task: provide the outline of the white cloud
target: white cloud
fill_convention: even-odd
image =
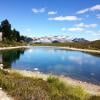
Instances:
[[[85,13],[90,9],[86,8],[88,9],[84,9],[77,12],[77,14],[81,14]]]
[[[100,10],[100,4],[98,5],[96,5],[90,8],[89,10],[91,11]]]
[[[59,17],[50,18],[47,20],[51,20],[60,21],[66,21],[64,20],[70,21],[81,20],[81,19],[76,16],[57,16]]]
[[[75,62],[81,65],[83,61],[82,62],[82,57],[78,56],[77,57],[73,56],[68,56],[68,60],[74,61]]]
[[[82,28],[74,27],[76,28],[69,28],[68,31],[75,32],[79,32],[85,30]]]
[[[74,25],[77,27],[84,28],[93,28],[97,27],[97,24],[87,24],[82,23]]]
[[[48,15],[54,15],[58,13],[54,11],[50,11],[49,10]]]
[[[87,28],[93,28],[97,27],[97,24],[88,24],[80,23],[75,25],[74,26],[74,27],[68,29],[68,31],[75,32],[73,31],[77,32],[78,30],[78,32],[86,30],[84,29]]]
[[[39,8],[41,9],[33,8],[32,11],[34,13],[44,13],[45,12],[45,8]]]
[[[93,6],[89,8],[84,9],[76,12],[78,13],[76,14],[83,14],[89,11],[93,11],[100,10],[100,4]]]

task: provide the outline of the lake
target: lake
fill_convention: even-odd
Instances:
[[[97,84],[100,84],[100,55],[88,53],[78,51],[66,50],[61,50],[56,48],[44,47],[32,47],[28,49],[18,49],[8,50],[0,51],[0,62],[4,64],[6,68],[9,67],[16,69],[26,70],[35,71],[37,70],[44,73],[52,73],[52,74],[68,76],[72,78],[82,80],[80,81],[85,81]]]

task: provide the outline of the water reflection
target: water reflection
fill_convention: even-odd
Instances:
[[[1,62],[4,66],[4,68],[10,68],[13,62],[17,62],[15,61],[17,60],[21,57],[20,56],[24,54],[25,49],[15,49],[17,50],[13,49],[15,50],[8,50],[0,51],[0,64]]]
[[[100,56],[96,54],[87,53],[78,51],[66,50],[60,50],[56,48],[39,47],[35,47],[26,50],[22,49],[12,50],[4,51],[0,52],[0,61],[6,66],[12,66],[12,68],[26,70],[32,70],[30,71],[36,70],[37,72],[37,70],[44,73],[51,73],[59,75],[69,76],[74,78],[95,83],[100,83],[100,77],[99,79],[100,73]]]

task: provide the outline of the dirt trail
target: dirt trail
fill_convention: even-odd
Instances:
[[[6,94],[2,89],[1,87],[0,90],[0,100],[14,100]]]

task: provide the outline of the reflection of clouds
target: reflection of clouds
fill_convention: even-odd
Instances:
[[[73,65],[68,65],[58,64],[54,66],[49,66],[48,69],[50,71],[56,72],[60,74],[65,73],[65,74],[74,72],[76,69],[77,68]]]
[[[39,52],[47,54],[52,54],[56,53],[56,50],[51,47],[34,47],[33,50],[34,48],[35,52]]]
[[[90,59],[86,59],[82,61],[84,62],[82,63],[89,64],[95,65],[96,64],[96,60]]]
[[[50,60],[52,56],[52,60],[53,58],[55,62],[55,58],[57,61],[60,60],[59,62],[61,62],[65,64],[65,63],[68,64],[69,63],[73,66],[74,63],[74,67],[76,63],[78,67],[79,66],[83,66],[81,65],[86,66],[87,63],[90,67],[91,66],[93,65],[94,66],[97,62],[96,61],[91,55],[85,54],[81,52],[77,52],[73,51],[75,52],[72,51],[60,50],[52,48],[47,48],[40,47],[36,48],[29,48],[31,49],[27,50],[27,53],[31,53],[29,54],[27,55],[27,59],[33,59],[33,58],[38,60],[38,56],[40,60],[41,59],[42,59],[44,56],[46,60],[49,56]],[[36,55],[36,59],[35,57]],[[31,54],[31,57],[30,55]]]
[[[83,56],[87,57],[85,58],[91,58],[91,55],[87,55],[89,54]]]
[[[54,54],[56,52],[52,49],[48,51],[49,53]]]
[[[85,64],[90,64],[95,65],[96,64],[96,60],[95,59],[91,59],[89,55],[88,57],[90,58],[87,58],[87,56],[74,56],[72,55],[67,57],[63,56],[62,55],[62,60],[66,60],[65,59],[76,63],[80,65]]]
[[[67,61],[68,60],[72,62],[78,63],[78,64],[82,65],[83,61],[82,59],[84,58],[77,56],[79,57],[74,56],[70,55],[72,56],[63,55],[62,57],[61,55],[61,60],[63,61]]]
[[[75,62],[82,60],[82,58],[80,57],[73,56],[69,56],[68,59],[73,61],[77,61]]]
[[[92,64],[96,64],[96,61],[95,60],[91,60],[90,63]]]
[[[23,60],[25,61],[25,60],[29,61],[30,58],[30,62],[32,60],[33,56],[36,52],[34,48],[30,48],[28,49],[27,50],[22,57]]]
[[[28,53],[32,53],[33,51],[33,49],[31,48],[27,50]]]
[[[94,73],[90,73],[91,76],[94,76],[96,74]]]
[[[75,56],[69,56],[68,59],[77,63],[81,65],[82,65],[83,62],[82,57],[78,56],[77,57]]]

